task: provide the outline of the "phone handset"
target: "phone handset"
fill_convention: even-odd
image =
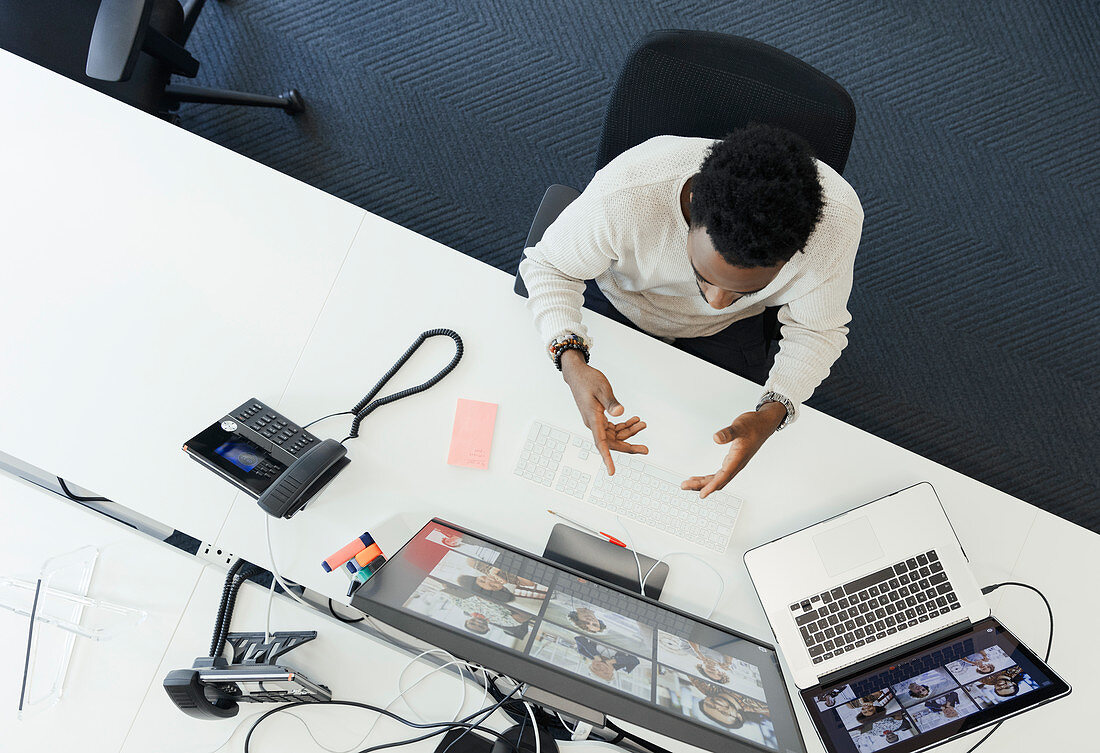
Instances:
[[[335,439],[326,439],[304,453],[280,475],[278,479],[262,493],[257,502],[262,509],[272,516],[289,518],[304,506],[305,502],[311,495],[311,491],[318,482],[322,485],[329,480],[328,474],[333,468],[347,453],[346,447]]]

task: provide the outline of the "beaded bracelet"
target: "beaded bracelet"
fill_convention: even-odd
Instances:
[[[562,368],[561,362],[562,356],[567,350],[577,350],[582,353],[586,364],[589,362],[590,356],[588,344],[584,338],[573,333],[569,333],[565,336],[554,340],[548,347],[548,354],[557,369],[561,372]]]

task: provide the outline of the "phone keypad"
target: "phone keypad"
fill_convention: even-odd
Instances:
[[[259,434],[293,455],[297,455],[317,441],[316,437],[301,429],[267,406],[257,401],[244,404],[233,413],[234,417]]]
[[[279,476],[286,469],[282,466],[267,460],[263,460],[260,464],[256,466],[252,469],[251,473],[260,478],[273,478]]]

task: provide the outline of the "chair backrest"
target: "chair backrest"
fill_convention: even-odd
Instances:
[[[722,138],[731,131],[752,123],[763,123],[787,129],[807,140],[820,160],[843,173],[855,126],[855,106],[847,92],[835,81],[799,59],[763,43],[720,33],[678,30],[652,32],[632,50],[615,86],[606,114],[597,165],[598,170],[623,151],[656,135],[671,135]]]

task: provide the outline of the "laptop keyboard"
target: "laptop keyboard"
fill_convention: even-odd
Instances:
[[[680,482],[688,476],[669,471],[634,456],[615,453],[616,474],[608,476],[590,435],[582,436],[536,420],[532,425],[514,469],[514,474],[569,496],[598,506],[623,517],[684,539],[719,553],[725,553],[743,501],[723,489],[700,499],[697,492],[680,490]]]
[[[790,605],[792,616],[797,624],[813,662],[817,664],[873,642],[919,625],[935,617],[959,608],[960,604],[936,552],[932,550],[850,582],[842,586],[810,597]]]

